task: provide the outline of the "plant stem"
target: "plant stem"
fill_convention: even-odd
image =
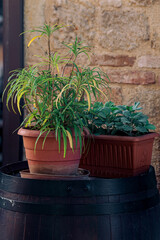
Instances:
[[[55,79],[54,81],[54,76],[53,76],[52,89],[52,99],[51,97],[52,106],[51,107],[53,112],[53,106],[54,100],[53,96],[54,92],[54,85]]]
[[[72,69],[70,75],[70,79],[71,79],[73,72],[75,66],[74,65],[73,63],[72,65]],[[75,58],[73,61],[74,64],[76,62],[76,55]]]
[[[70,58],[63,68],[62,73],[62,77],[63,77],[65,70],[71,60],[72,60],[73,54],[72,54]]]
[[[84,93],[84,89],[83,91],[80,99],[80,102],[83,101],[85,92]]]
[[[48,36],[48,57],[49,61],[48,70],[50,70],[51,66],[51,52],[50,39],[50,33]]]

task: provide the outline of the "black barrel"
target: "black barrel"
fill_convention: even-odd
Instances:
[[[149,171],[142,175],[134,177],[119,179],[112,179],[90,178],[82,180],[42,180],[24,179],[19,176],[19,171],[28,167],[26,162],[19,162],[1,168],[0,175],[0,240],[160,240],[160,216],[159,193],[157,189],[154,168],[150,167]]]

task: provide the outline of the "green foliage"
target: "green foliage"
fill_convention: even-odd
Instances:
[[[73,53],[75,57],[76,59],[78,55],[82,53],[84,53],[89,58],[88,52],[90,51],[90,46],[82,46],[83,41],[79,42],[78,43],[78,39],[76,36],[76,39],[74,43],[72,44],[68,44],[68,45],[64,43],[63,43],[68,49],[69,47],[69,52],[70,54]]]
[[[88,120],[88,127],[93,134],[98,135],[118,135],[139,136],[145,134],[149,132],[149,130],[155,130],[155,126],[149,123],[148,118],[149,117],[143,114],[143,113],[139,111],[143,108],[139,107],[140,103],[138,102],[137,102],[132,106],[121,105],[117,106],[112,102],[106,102],[105,104],[98,102],[96,102],[91,108],[90,112],[88,113],[86,117]]]
[[[83,128],[87,125],[86,112],[90,110],[91,102],[91,93],[96,99],[102,92],[99,87],[102,87],[108,89],[109,87],[107,82],[108,76],[98,68],[81,67],[77,65],[77,58],[82,54],[89,56],[90,47],[83,45],[83,42],[79,42],[77,37],[73,43],[64,45],[68,51],[67,57],[63,57],[64,55],[60,54],[56,51],[51,50],[51,35],[63,27],[62,25],[58,25],[50,26],[46,24],[45,25],[28,32],[34,32],[41,35],[32,38],[28,45],[28,47],[38,38],[45,37],[48,48],[47,56],[38,56],[42,62],[36,65],[27,67],[21,70],[14,70],[8,80],[8,83],[3,94],[7,93],[7,99],[6,104],[8,109],[10,110],[10,102],[12,110],[16,113],[17,109],[21,115],[21,107],[27,108],[28,114],[21,125],[27,128],[40,130],[40,137],[45,131],[47,135],[50,131],[54,131],[60,148],[60,142],[61,136],[63,137],[64,147],[64,155],[65,157],[67,146],[67,139],[69,140],[70,146],[73,150],[73,139],[72,135],[74,132],[76,139],[76,146],[78,138],[81,146],[82,146],[82,134]],[[71,73],[66,76],[65,71],[68,66],[71,66]],[[22,99],[24,100],[24,104],[22,105]],[[16,110],[14,104],[16,102]]]

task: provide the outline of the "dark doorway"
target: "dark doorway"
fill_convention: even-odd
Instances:
[[[6,86],[10,71],[19,68],[23,68],[23,37],[18,35],[23,32],[23,0],[3,0],[3,11],[3,70],[4,68],[3,75],[3,89]],[[2,137],[3,145],[3,150],[2,161],[3,165],[14,162],[22,160],[22,147],[21,140],[14,131],[19,126],[21,118],[18,114],[16,116],[13,112],[8,112],[5,105],[5,100],[4,98],[3,109],[3,116],[2,114],[3,122],[3,139]]]
[[[3,125],[2,114],[2,99],[1,95],[2,97],[3,85],[3,41],[2,43],[3,37],[2,39],[3,35],[3,4],[2,0],[0,2],[0,165],[2,165],[2,129]]]

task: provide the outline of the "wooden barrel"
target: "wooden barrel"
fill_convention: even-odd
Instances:
[[[1,168],[0,175],[0,239],[3,240],[160,240],[160,216],[159,193],[157,189],[154,168],[150,167],[149,171],[142,175],[128,178],[114,179],[89,178],[84,180],[42,180],[24,179],[19,176],[19,171],[27,168],[27,162],[19,162]]]

